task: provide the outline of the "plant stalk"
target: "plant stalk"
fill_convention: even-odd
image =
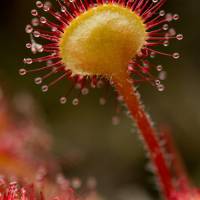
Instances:
[[[160,184],[165,196],[166,196],[166,199],[170,199],[170,194],[173,190],[172,177],[170,171],[168,167],[161,148],[157,137],[156,132],[148,116],[145,112],[141,105],[140,101],[136,94],[136,93],[133,88],[133,82],[129,77],[127,73],[123,73],[125,74],[116,74],[118,75],[112,77],[112,80],[116,89],[121,96],[122,96],[124,101],[128,108],[132,117],[140,131],[142,137],[145,145],[150,154],[150,158],[156,169],[156,172],[155,172],[158,177]]]

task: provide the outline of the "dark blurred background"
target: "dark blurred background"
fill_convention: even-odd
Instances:
[[[29,37],[24,33],[24,27],[31,20],[30,11],[34,6],[34,0],[1,0],[0,25],[0,42],[1,46],[0,51],[1,58],[0,67],[0,83],[11,103],[15,95],[22,94],[28,94],[32,96],[40,110],[41,115],[45,121],[55,140],[54,147],[54,153],[60,160],[64,172],[66,176],[77,176],[83,179],[88,176],[93,176],[97,178],[98,182],[98,190],[111,199],[120,199],[121,193],[126,192],[130,197],[136,195],[140,196],[131,199],[150,199],[144,194],[148,192],[156,196],[156,190],[152,189],[153,178],[146,168],[147,160],[142,146],[138,138],[137,133],[132,124],[125,111],[119,114],[120,122],[116,127],[112,123],[112,118],[115,114],[116,105],[114,96],[111,88],[106,106],[99,105],[99,98],[105,91],[105,89],[92,90],[87,97],[81,97],[80,106],[73,107],[70,102],[65,105],[60,105],[59,98],[65,90],[65,85],[57,85],[47,93],[43,94],[40,89],[33,82],[34,75],[26,76],[22,78],[18,74],[18,69],[23,67],[22,61],[28,54],[24,44],[29,41]],[[179,21],[173,24],[177,31],[184,34],[184,40],[181,42],[176,41],[167,49],[171,52],[177,51],[181,53],[181,59],[177,60],[173,60],[157,56],[156,62],[163,65],[168,74],[165,84],[166,90],[161,93],[147,84],[140,85],[139,90],[142,95],[142,99],[146,107],[156,125],[165,123],[171,127],[175,141],[182,155],[190,175],[195,184],[200,186],[200,88],[200,61],[199,57],[200,33],[200,11],[200,0],[168,0],[164,10],[174,13],[179,13],[181,17]]]

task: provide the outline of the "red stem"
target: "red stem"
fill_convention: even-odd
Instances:
[[[143,109],[137,96],[133,88],[133,81],[130,80],[127,74],[119,74],[112,77],[114,79],[112,79],[117,90],[119,94],[119,95],[123,96],[124,101],[128,108],[142,135],[144,142],[147,147],[149,152],[150,152],[151,159],[156,168],[156,172],[158,177],[160,181],[161,187],[166,197],[166,199],[170,199],[170,195],[173,190],[172,180],[170,172],[167,165],[157,137],[156,132],[152,125],[152,123],[147,115]]]
[[[168,126],[164,125],[162,125],[161,127],[160,125],[161,139],[165,141],[165,148],[169,154],[173,156],[172,159],[172,167],[174,175],[173,177],[176,177],[177,180],[179,185],[178,184],[179,190],[184,190],[188,189],[191,185],[190,181],[188,177],[187,171],[185,167],[181,157],[174,143],[173,139],[171,135],[171,130]]]

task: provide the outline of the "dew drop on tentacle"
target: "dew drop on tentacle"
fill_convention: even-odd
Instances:
[[[155,54],[156,56],[155,52],[151,52],[150,55],[151,58],[155,58]]]
[[[163,46],[167,47],[168,45],[169,47],[169,40],[165,40],[163,43]]]
[[[30,58],[24,58],[24,60],[23,60],[25,64],[28,64],[29,65],[33,63],[33,60]]]
[[[30,25],[27,25],[25,29],[25,32],[29,34],[32,33],[33,29],[34,28]]]
[[[113,116],[112,119],[112,124],[116,126],[117,125],[120,123],[120,118],[117,116]]]
[[[81,83],[76,83],[75,85],[75,89],[80,90],[81,88]]]
[[[161,71],[158,76],[160,80],[165,80],[167,77],[167,72],[165,71]]]
[[[156,3],[160,0],[152,0],[153,3]]]
[[[179,34],[176,36],[177,40],[183,40],[183,34]]]
[[[78,98],[74,98],[72,101],[72,105],[76,106],[79,105],[79,99]]]
[[[42,8],[43,7],[43,3],[40,1],[36,1],[36,7],[38,8]]]
[[[174,28],[170,28],[168,32],[169,36],[175,36],[176,34],[176,30]]]
[[[103,80],[98,80],[97,83],[97,88],[101,88],[105,85],[104,84]]]
[[[47,22],[47,19],[44,17],[40,17],[40,21],[43,25],[44,24]]]
[[[32,44],[31,43],[27,43],[26,46],[26,48],[30,49],[32,46]]]
[[[87,95],[89,93],[89,89],[85,87],[81,89],[81,94],[83,95]]]
[[[155,85],[158,86],[161,84],[159,79],[155,80]]]
[[[31,11],[31,15],[35,17],[38,16],[38,11],[36,9],[32,9]]]
[[[166,30],[165,31],[169,29],[169,25],[168,24],[164,24],[162,28],[164,29],[162,30]]]
[[[38,31],[34,31],[33,34],[34,37],[36,38],[40,37],[40,32]]]
[[[67,100],[67,98],[63,96],[63,97],[60,98],[60,103],[62,104],[66,104]]]
[[[40,77],[38,77],[34,79],[34,81],[36,85],[40,85],[42,82],[42,78]]]
[[[46,1],[43,6],[43,10],[46,12],[48,12],[51,8],[52,4],[48,1]]]
[[[27,74],[27,70],[23,68],[19,69],[19,73],[22,77],[23,76]]]
[[[163,70],[163,66],[161,65],[157,65],[156,68],[158,72],[159,70],[159,72]]]
[[[166,15],[166,19],[169,23],[170,22],[173,20],[173,17],[171,13],[167,13]]]
[[[39,26],[40,22],[39,19],[35,17],[35,19],[34,17],[31,21],[31,23],[34,27]]]
[[[173,58],[175,59],[179,59],[180,58],[180,54],[178,52],[174,52],[176,53],[173,53]]]
[[[105,97],[100,97],[99,100],[99,104],[101,105],[105,105],[106,104],[106,100]]]
[[[48,89],[48,85],[43,85],[41,88],[42,92],[47,92],[49,88]]]
[[[119,95],[118,94],[117,99],[119,102],[123,102],[124,100],[123,96]]]
[[[50,65],[54,62],[52,60],[47,60],[47,62],[46,63],[48,67]]]
[[[174,20],[179,20],[180,18],[181,17],[177,14],[174,14],[173,17]]]
[[[157,86],[159,92],[163,92],[165,89],[164,85],[160,84]]]
[[[159,14],[161,17],[165,16],[165,11],[163,10],[162,9],[159,13]]]

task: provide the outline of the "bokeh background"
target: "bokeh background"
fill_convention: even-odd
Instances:
[[[81,97],[79,106],[73,106],[70,102],[65,105],[60,105],[59,98],[68,86],[67,81],[62,84],[58,84],[47,93],[43,94],[40,89],[33,82],[34,75],[23,77],[18,76],[18,69],[23,67],[22,61],[28,54],[25,48],[25,44],[29,39],[24,30],[25,25],[31,20],[30,11],[34,6],[34,0],[1,0],[0,25],[0,54],[1,58],[0,67],[0,83],[9,104],[23,110],[24,107],[29,110],[30,100],[34,103],[34,107],[30,109],[30,112],[37,110],[38,121],[42,119],[54,140],[53,144],[53,152],[59,161],[63,172],[68,177],[79,177],[83,180],[89,176],[93,176],[97,178],[98,184],[98,190],[108,199],[150,199],[150,196],[157,199],[156,187],[153,183],[154,180],[152,175],[147,169],[147,159],[140,141],[137,136],[137,132],[126,114],[125,108],[118,116],[121,122],[116,126],[112,125],[112,117],[116,115],[116,103],[114,94],[110,87],[106,105],[103,106],[99,105],[99,98],[104,94],[105,89],[92,90],[86,97]],[[200,62],[199,55],[200,35],[199,12],[200,4],[200,0],[168,0],[164,10],[174,13],[179,13],[182,19],[173,24],[177,31],[184,34],[184,40],[181,42],[175,41],[166,49],[173,52],[177,51],[181,53],[181,59],[176,61],[158,56],[155,62],[163,65],[168,74],[165,84],[166,90],[161,93],[147,84],[142,84],[138,88],[142,95],[142,99],[146,107],[156,125],[163,124],[169,125],[192,180],[195,184],[200,186],[200,79]]]

